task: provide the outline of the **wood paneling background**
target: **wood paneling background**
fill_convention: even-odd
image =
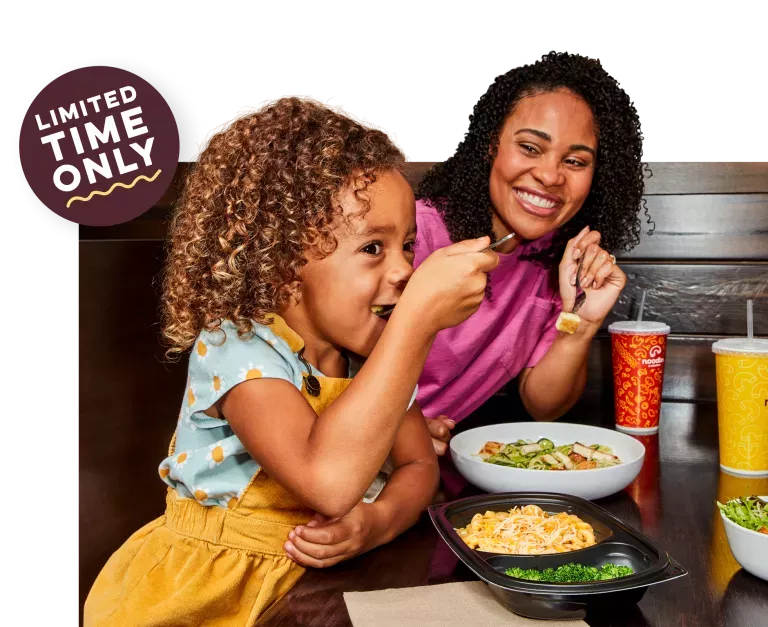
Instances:
[[[186,374],[185,363],[163,363],[158,323],[159,281],[168,219],[179,187],[180,175],[190,164],[179,164],[176,180],[157,206],[128,224],[100,228],[80,227],[80,557],[81,606],[94,578],[111,553],[139,526],[162,514],[164,489],[155,472],[174,429]],[[745,334],[745,299],[754,297],[756,334],[768,335],[768,163],[652,163],[646,189],[647,206],[656,228],[649,237],[645,221],[641,244],[630,253],[617,256],[630,281],[607,322],[635,316],[641,289],[648,288],[645,318],[666,321],[672,328],[665,371],[664,400],[711,402],[716,398],[712,342],[721,337]],[[589,382],[581,405],[612,414],[610,340],[603,330],[594,341],[589,360]],[[526,419],[513,382],[481,410],[510,415],[510,419]],[[413,163],[408,178],[414,186],[432,163]]]
[[[161,270],[162,252],[160,242],[122,241],[82,241],[79,252],[80,280],[80,342],[79,505],[81,606],[95,577],[112,552],[139,527],[162,514],[164,507],[164,486],[157,474],[157,466],[166,455],[179,410],[186,376],[184,366],[163,364],[157,324],[158,291],[152,281]]]

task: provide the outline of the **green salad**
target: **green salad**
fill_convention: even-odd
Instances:
[[[730,500],[723,504],[718,501],[717,505],[721,512],[731,521],[747,529],[768,535],[768,502],[756,496],[750,496]]]
[[[587,446],[578,442],[557,446],[548,438],[542,438],[537,441],[520,439],[513,443],[487,442],[478,454],[487,463],[517,468],[540,470],[580,470],[602,468],[622,464],[620,460],[609,447],[597,444]]]
[[[506,569],[505,574],[515,578],[536,581],[556,583],[568,583],[600,581],[628,576],[634,572],[631,567],[612,564],[606,564],[599,568],[572,563],[555,568],[549,568],[544,570],[513,568]]]

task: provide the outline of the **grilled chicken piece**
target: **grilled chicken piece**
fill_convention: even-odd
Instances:
[[[577,442],[578,443],[574,443],[572,452],[582,456],[587,459],[591,459],[595,452],[594,449],[588,447],[582,444]]]
[[[553,456],[559,460],[565,467],[565,468],[569,470],[574,468],[574,465],[570,458],[563,453],[558,451],[553,453]]]
[[[481,457],[486,458],[496,454],[503,448],[504,444],[502,443],[492,441],[488,441],[478,453]]]
[[[619,459],[615,456],[599,451],[595,451],[592,456],[592,459],[600,461],[613,461]]]

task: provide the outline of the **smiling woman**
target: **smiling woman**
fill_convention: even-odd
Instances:
[[[585,388],[588,344],[617,299],[627,279],[607,250],[630,249],[639,242],[640,225],[639,212],[643,190],[642,141],[639,119],[629,97],[596,60],[566,53],[550,53],[534,64],[518,68],[498,77],[474,107],[469,129],[453,156],[429,170],[417,191],[418,237],[415,260],[416,267],[433,251],[457,241],[488,235],[495,239],[514,234],[498,251],[501,263],[490,275],[489,296],[475,315],[460,325],[439,333],[420,381],[419,402],[425,414],[439,419],[428,421],[436,450],[443,453],[451,424],[466,417],[509,381],[519,376],[521,397],[530,414],[538,420],[554,420],[570,408]],[[579,310],[580,325],[574,334],[558,332],[555,324],[561,312],[571,312],[576,296],[575,276],[580,261],[583,267],[579,280],[587,298]]]

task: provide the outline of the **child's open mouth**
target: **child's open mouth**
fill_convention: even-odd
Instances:
[[[370,308],[372,312],[376,315],[381,318],[388,319],[396,306],[393,304],[388,304],[386,305],[374,305]]]

